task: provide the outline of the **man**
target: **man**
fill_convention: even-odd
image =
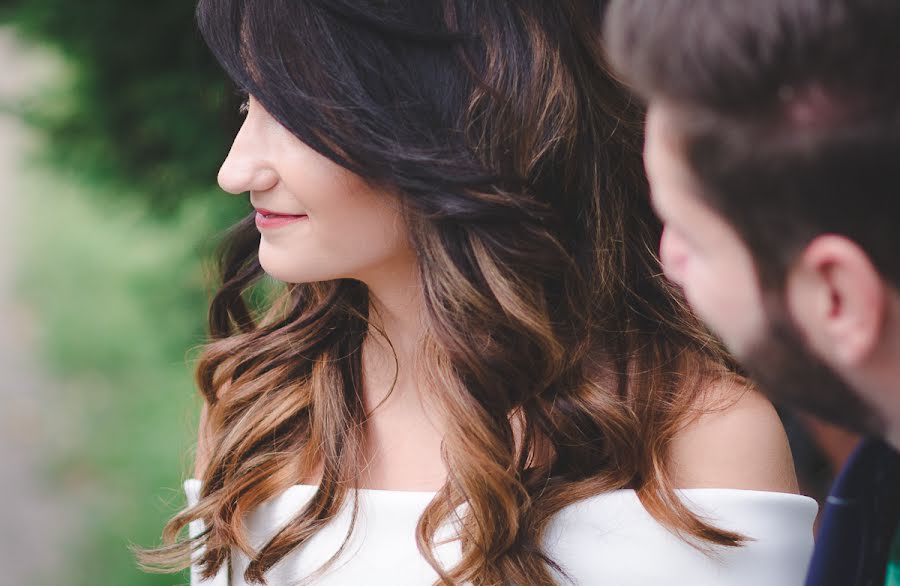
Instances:
[[[900,511],[900,367],[900,0],[613,0],[605,25],[611,60],[648,103],[646,162],[655,206],[665,226],[660,255],[667,274],[683,288],[687,299],[777,402],[799,408],[876,438],[865,442],[836,483],[824,515],[807,585],[900,584],[888,559]]]

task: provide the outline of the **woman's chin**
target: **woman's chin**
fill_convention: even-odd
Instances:
[[[261,267],[268,276],[278,281],[290,284],[303,284],[333,280],[341,277],[330,271],[326,271],[316,270],[312,267],[297,266],[296,261],[292,263],[284,259],[275,259],[269,258],[261,252],[259,260]]]
[[[288,270],[270,269],[263,266],[264,272],[271,278],[284,283],[291,284],[303,284],[321,281],[326,279],[317,279],[305,276],[295,271]]]

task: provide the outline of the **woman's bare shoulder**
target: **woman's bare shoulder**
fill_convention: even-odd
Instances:
[[[671,469],[678,488],[729,488],[794,493],[799,492],[792,455],[784,428],[774,406],[762,395],[747,385],[732,381],[720,382],[710,385],[698,417],[677,434],[673,442],[671,454]]]

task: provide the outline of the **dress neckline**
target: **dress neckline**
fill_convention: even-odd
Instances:
[[[695,488],[676,488],[675,492],[682,495],[740,495],[758,498],[782,498],[790,500],[795,499],[816,503],[814,499],[805,495],[773,491],[720,487],[699,487]],[[432,498],[437,495],[436,491],[363,488],[353,489],[357,494],[375,497],[404,497]],[[636,495],[636,491],[632,489],[618,489],[600,493],[584,499],[585,501],[603,497]],[[311,484],[294,484],[287,488],[285,492],[313,493],[318,487]],[[203,483],[197,478],[190,478],[184,481],[185,486],[192,485],[199,489]]]

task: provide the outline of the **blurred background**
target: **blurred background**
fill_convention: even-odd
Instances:
[[[187,576],[152,576],[137,571],[128,544],[156,545],[166,519],[184,503],[179,484],[189,472],[199,402],[191,379],[194,350],[203,340],[208,284],[205,262],[221,230],[238,219],[247,208],[242,199],[223,195],[215,186],[215,176],[237,124],[237,106],[224,79],[195,31],[192,2],[170,0],[138,4],[113,0],[0,0],[0,480],[0,585],[133,586],[187,584]]]
[[[151,3],[129,3],[118,0],[0,0],[0,495],[0,583],[21,586],[149,586],[187,584],[188,576],[147,575],[137,570],[128,545],[157,545],[164,522],[184,504],[179,483],[190,474],[199,401],[192,382],[192,360],[203,339],[209,281],[206,263],[221,231],[248,211],[244,199],[225,196],[215,187],[215,174],[237,127],[237,100],[195,31],[192,1],[162,0]],[[816,422],[787,419],[804,492],[820,498],[856,439]]]

